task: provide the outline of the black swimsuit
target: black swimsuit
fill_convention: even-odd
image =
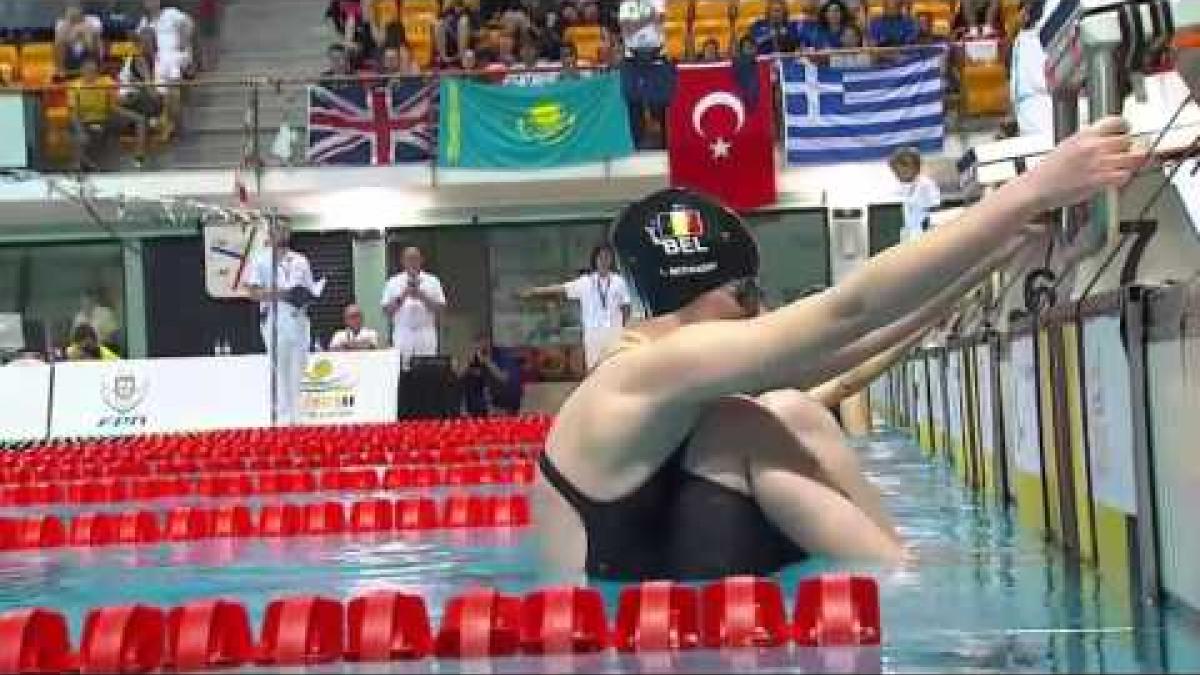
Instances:
[[[631,494],[612,502],[598,502],[585,496],[562,475],[544,453],[538,461],[545,480],[556,489],[581,517],[587,538],[586,572],[590,577],[621,581],[714,579],[732,575],[770,575],[791,564],[805,560],[809,556],[769,521],[756,502],[750,497],[684,470],[683,462],[686,440],[647,482]]]

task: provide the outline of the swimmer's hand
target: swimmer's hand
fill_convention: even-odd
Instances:
[[[1146,160],[1147,152],[1135,146],[1126,121],[1119,117],[1107,117],[1085,128],[1062,143],[1035,167],[1014,182],[1022,197],[1031,201],[1038,211],[1048,211],[1071,206],[1085,201],[1105,189],[1123,187]]]

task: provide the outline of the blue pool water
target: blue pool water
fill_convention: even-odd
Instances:
[[[1200,670],[1200,622],[1186,610],[1175,608],[1136,613],[1092,571],[1068,564],[1053,548],[1016,526],[1008,513],[977,503],[945,468],[927,461],[905,437],[883,434],[862,445],[864,467],[881,486],[905,536],[922,550],[923,563],[899,571],[857,570],[875,573],[881,584],[885,644],[878,650],[821,650],[766,653],[698,653],[644,659],[502,660],[487,663],[334,665],[349,672],[562,672],[567,670],[621,672],[798,672],[883,670],[889,672],[1179,672]],[[441,533],[410,536],[310,537],[0,554],[0,610],[41,604],[69,613],[75,636],[88,607],[136,602],[166,606],[218,595],[238,598],[251,609],[256,626],[269,599],[289,594],[316,593],[344,599],[383,586],[422,594],[436,613],[450,595],[480,583],[517,594],[554,581],[538,574],[528,534]],[[789,604],[797,578],[843,567],[816,560],[781,574]],[[612,616],[618,587],[603,586]],[[0,509],[0,516],[26,513],[30,510]],[[169,505],[161,502],[143,505],[161,511]]]

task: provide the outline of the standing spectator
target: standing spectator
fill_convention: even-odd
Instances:
[[[796,52],[805,42],[805,31],[802,22],[790,18],[785,0],[770,0],[766,17],[760,19],[751,24],[750,33],[757,46],[759,54],[782,54]]]
[[[379,336],[373,329],[363,326],[363,316],[361,308],[355,304],[350,304],[344,308],[343,315],[345,327],[335,333],[330,342],[329,349],[335,351],[375,350],[380,348]]]
[[[219,36],[221,8],[220,4],[221,0],[199,0],[197,11],[199,66],[200,70],[211,70],[216,67],[217,47]]]
[[[81,170],[96,167],[95,159],[104,154],[117,131],[117,91],[115,81],[109,76],[100,73],[96,56],[88,55],[82,60],[80,76],[71,83],[69,91],[69,106],[71,117],[71,127],[75,143],[75,166]]]
[[[1049,90],[1045,73],[1047,56],[1039,35],[1044,3],[1040,0],[1030,0],[1024,3],[1021,16],[1022,28],[1015,38],[1011,52],[1010,77],[1010,94],[1019,135],[1039,135],[1054,136],[1053,98]]]
[[[104,300],[102,291],[98,289],[89,289],[82,294],[80,301],[80,308],[73,319],[72,324],[73,329],[83,325],[89,326],[96,334],[99,341],[103,344],[112,344],[114,338],[120,330],[121,324],[116,313]]]
[[[58,71],[67,76],[77,76],[84,60],[88,55],[99,59],[102,55],[103,24],[97,16],[83,13],[80,0],[68,0],[62,17],[55,24],[55,51]]]
[[[937,182],[922,173],[922,160],[919,152],[912,148],[902,148],[894,153],[888,162],[898,182],[897,194],[903,204],[904,212],[904,225],[900,240],[905,241],[917,238],[928,228],[930,212],[941,205],[942,197]]]
[[[140,48],[136,54],[128,57],[119,75],[120,86],[118,112],[134,125],[136,133],[135,163],[140,169],[145,163],[148,145],[148,132],[151,127],[156,125],[164,110],[164,95],[155,85],[155,76],[152,62],[149,55],[153,54],[154,32],[146,30],[139,35]]]
[[[401,360],[401,367],[406,370],[413,356],[430,356],[438,354],[438,319],[446,307],[446,299],[442,285],[437,277],[423,270],[424,258],[418,247],[409,247],[403,250],[402,258],[403,270],[389,279],[385,284],[381,304],[392,323],[392,345]]]
[[[188,15],[174,7],[162,7],[162,0],[144,0],[145,13],[138,27],[138,31],[149,28],[155,32],[155,53],[154,70],[158,81],[175,84],[192,75],[193,61],[194,23]],[[167,115],[177,128],[181,121],[181,90],[177,85],[168,89],[166,100]]]
[[[868,30],[868,36],[872,46],[881,47],[900,47],[915,44],[918,34],[918,27],[916,22],[906,11],[903,0],[884,0],[884,9],[883,14],[871,20]]]
[[[555,82],[559,79],[559,73],[552,69],[552,65],[538,59],[539,51],[537,45],[529,34],[521,40],[520,53],[520,63],[510,69],[502,84],[520,86],[537,86],[549,84]]]
[[[545,298],[563,298],[579,301],[580,307],[586,365],[589,371],[598,363],[622,332],[631,315],[631,296],[625,280],[613,271],[614,257],[612,249],[606,245],[600,245],[593,250],[591,258],[591,268],[572,281],[556,285],[526,289],[518,294],[522,299]]]
[[[74,328],[71,341],[66,350],[66,359],[74,361],[103,360],[120,360],[118,355],[99,341],[96,330],[88,324],[80,324]]]
[[[497,411],[512,415],[520,411],[523,394],[520,362],[509,350],[493,345],[489,336],[482,334],[477,337],[473,352],[466,362],[460,376],[463,395],[463,407],[468,416],[483,417]]]
[[[622,0],[619,11],[619,23],[625,51],[621,67],[622,86],[628,106],[633,140],[638,148],[665,147],[665,125],[666,110],[674,93],[675,73],[672,65],[665,60],[662,52],[665,42],[665,0]],[[652,146],[647,131],[650,123],[664,131],[661,143]]]

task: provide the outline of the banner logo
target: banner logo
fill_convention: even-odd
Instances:
[[[101,399],[113,414],[102,416],[96,426],[103,427],[143,427],[148,423],[145,414],[133,414],[146,398],[149,390],[149,383],[145,378],[132,371],[122,369],[106,376],[101,382]]]
[[[709,249],[701,241],[706,232],[706,224],[700,212],[694,209],[676,209],[656,215],[651,226],[646,228],[651,240],[663,250],[667,256],[686,254],[708,253]]]
[[[352,373],[343,368],[339,368],[332,360],[326,357],[319,357],[313,361],[306,370],[301,384],[302,400],[302,409],[309,417],[319,419],[333,419],[351,417],[355,414],[357,399],[357,380]]]

